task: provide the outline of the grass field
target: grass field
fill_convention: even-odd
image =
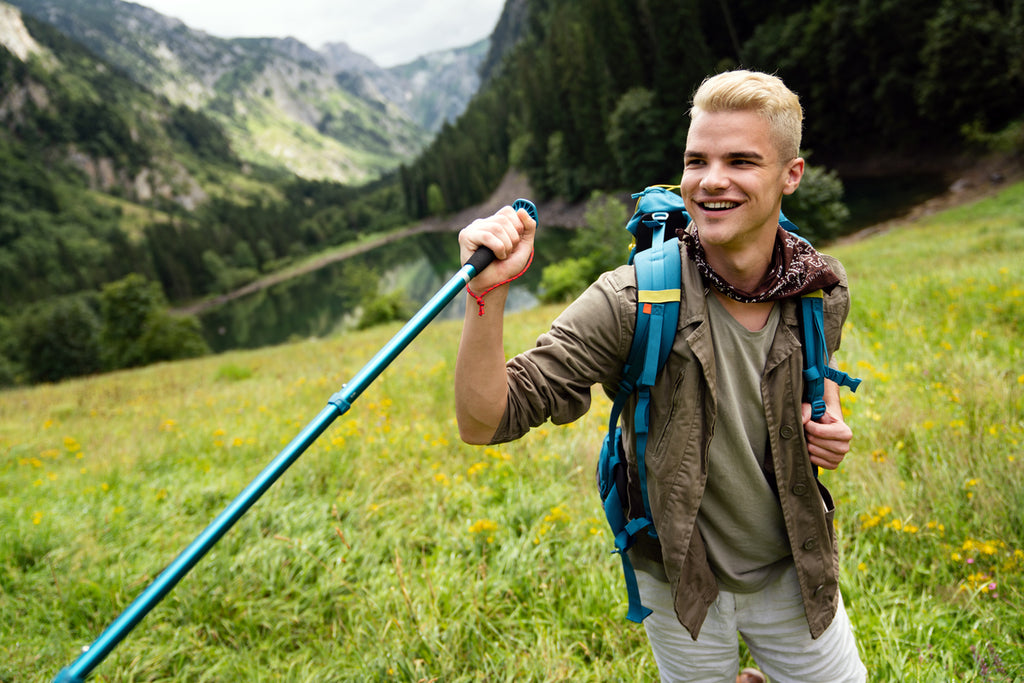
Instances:
[[[459,323],[434,323],[356,402],[94,672],[94,681],[654,681],[656,671],[641,628],[626,622],[621,572],[593,488],[593,467],[610,405],[602,396],[576,425],[538,429],[519,442],[496,448],[469,447],[458,442],[450,388]],[[844,394],[844,407],[856,434],[854,451],[839,470],[822,475],[837,498],[843,591],[872,681],[1024,681],[1024,304],[1024,185],[1014,185],[996,197],[834,250],[849,270],[854,301],[841,355],[846,368],[866,381],[857,395]],[[398,327],[394,327],[0,393],[0,681],[49,681],[76,658],[322,408]],[[509,353],[530,345],[557,310],[547,307],[512,316],[507,333]]]

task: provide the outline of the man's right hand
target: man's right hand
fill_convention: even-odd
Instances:
[[[537,225],[525,209],[514,210],[508,205],[489,218],[478,219],[459,232],[460,262],[464,264],[480,246],[488,247],[495,255],[495,261],[471,281],[469,287],[476,292],[482,292],[495,285],[510,279],[521,273],[528,263],[534,247],[534,238]]]

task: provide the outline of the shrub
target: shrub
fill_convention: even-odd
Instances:
[[[18,340],[18,360],[25,371],[29,382],[54,382],[65,378],[86,375],[102,370],[101,353],[101,321],[88,295],[75,295],[45,302],[25,312],[16,325],[15,335]]]
[[[137,350],[135,354],[139,365],[147,365],[152,363],[196,357],[210,353],[210,348],[202,336],[200,324],[194,316],[180,317],[173,316],[164,310],[151,311],[136,345]]]
[[[364,308],[359,324],[357,329],[365,329],[390,322],[407,319],[411,314],[411,307],[404,293],[400,289],[385,294],[379,295],[370,301]]]
[[[842,201],[843,185],[835,171],[813,166],[807,165],[798,190],[792,195],[783,198],[783,210],[787,217],[800,228],[799,234],[816,245],[839,236],[845,223],[849,217],[849,211]]]
[[[209,353],[210,349],[202,337],[198,321],[193,317],[172,317],[166,310],[166,300],[158,284],[149,281],[141,275],[132,274],[122,279],[104,286],[101,296],[103,325],[101,338],[104,363],[107,369],[134,367],[162,361],[193,357]]]
[[[630,238],[625,226],[630,214],[627,208],[620,200],[595,192],[588,204],[584,220],[585,226],[572,237],[569,244],[571,252],[578,256],[544,267],[540,287],[542,301],[549,303],[566,301],[578,295],[603,272],[614,268],[626,261]]]

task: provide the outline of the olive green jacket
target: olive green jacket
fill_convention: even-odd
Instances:
[[[707,475],[708,452],[717,414],[715,361],[702,278],[683,250],[681,309],[673,349],[651,393],[650,430],[646,459],[649,498],[658,538],[638,545],[637,551],[649,559],[662,562],[673,592],[678,619],[695,640],[718,590],[696,522]],[[613,398],[631,343],[636,320],[636,280],[632,265],[605,274],[561,314],[534,347],[508,361],[509,405],[492,443],[514,440],[548,420],[563,425],[582,416],[590,406],[592,385],[599,384]],[[762,395],[768,429],[767,476],[774,475],[812,637],[820,637],[835,615],[838,598],[838,557],[833,524],[834,508],[830,493],[819,483],[809,459],[802,422],[802,357],[796,300],[785,300],[762,378]],[[842,328],[850,307],[846,274],[838,260],[825,256],[841,281],[824,299],[827,348],[834,353],[839,347]],[[624,441],[630,468],[630,509],[642,512],[632,434],[633,404],[623,410]]]

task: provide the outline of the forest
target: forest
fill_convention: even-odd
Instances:
[[[686,135],[685,116],[693,90],[706,75],[739,66],[778,74],[800,95],[805,111],[804,145],[812,163],[838,169],[872,159],[903,167],[935,163],[969,151],[1011,126],[1019,147],[1024,83],[1024,3],[1020,0],[839,0],[760,2],[756,0],[592,0],[527,0],[529,10],[518,43],[461,119],[443,130],[428,151],[402,171],[402,185],[411,215],[427,215],[433,204],[453,209],[478,202],[509,164],[527,171],[534,187],[546,195],[581,199],[597,188],[638,187],[678,179],[678,154]]]
[[[840,200],[845,170],[872,163],[895,171],[940,165],[955,157],[1024,150],[1024,116],[1018,100],[1024,89],[1024,0],[838,0],[761,2],[754,0],[510,0],[496,31],[482,88],[456,123],[445,125],[425,153],[391,173],[361,188],[304,179],[265,168],[243,168],[219,126],[206,116],[153,95],[115,71],[96,68],[93,56],[43,23],[24,19],[32,34],[58,54],[66,67],[56,74],[35,59],[24,62],[0,47],[0,79],[5,93],[46,91],[44,101],[29,97],[18,113],[0,118],[0,385],[44,381],[203,352],[194,320],[168,324],[165,306],[226,292],[298,259],[362,236],[471,206],[486,198],[511,166],[525,172],[539,197],[584,200],[593,194],[677,181],[689,96],[705,75],[740,66],[778,73],[801,96],[806,115],[804,145],[813,172],[786,213],[818,240],[833,238],[844,229],[835,212],[822,211]],[[119,298],[108,292],[131,276],[156,287],[147,300],[153,318],[133,333],[149,347],[119,356],[101,350]],[[129,181],[161,166],[182,167],[205,188],[197,202],[180,200],[187,188],[142,200]],[[117,180],[103,195],[70,159],[76,155],[106,162]],[[187,338],[189,343],[157,343],[160,330]],[[244,192],[217,185],[225,178],[244,178]],[[66,332],[73,319],[80,335]]]

